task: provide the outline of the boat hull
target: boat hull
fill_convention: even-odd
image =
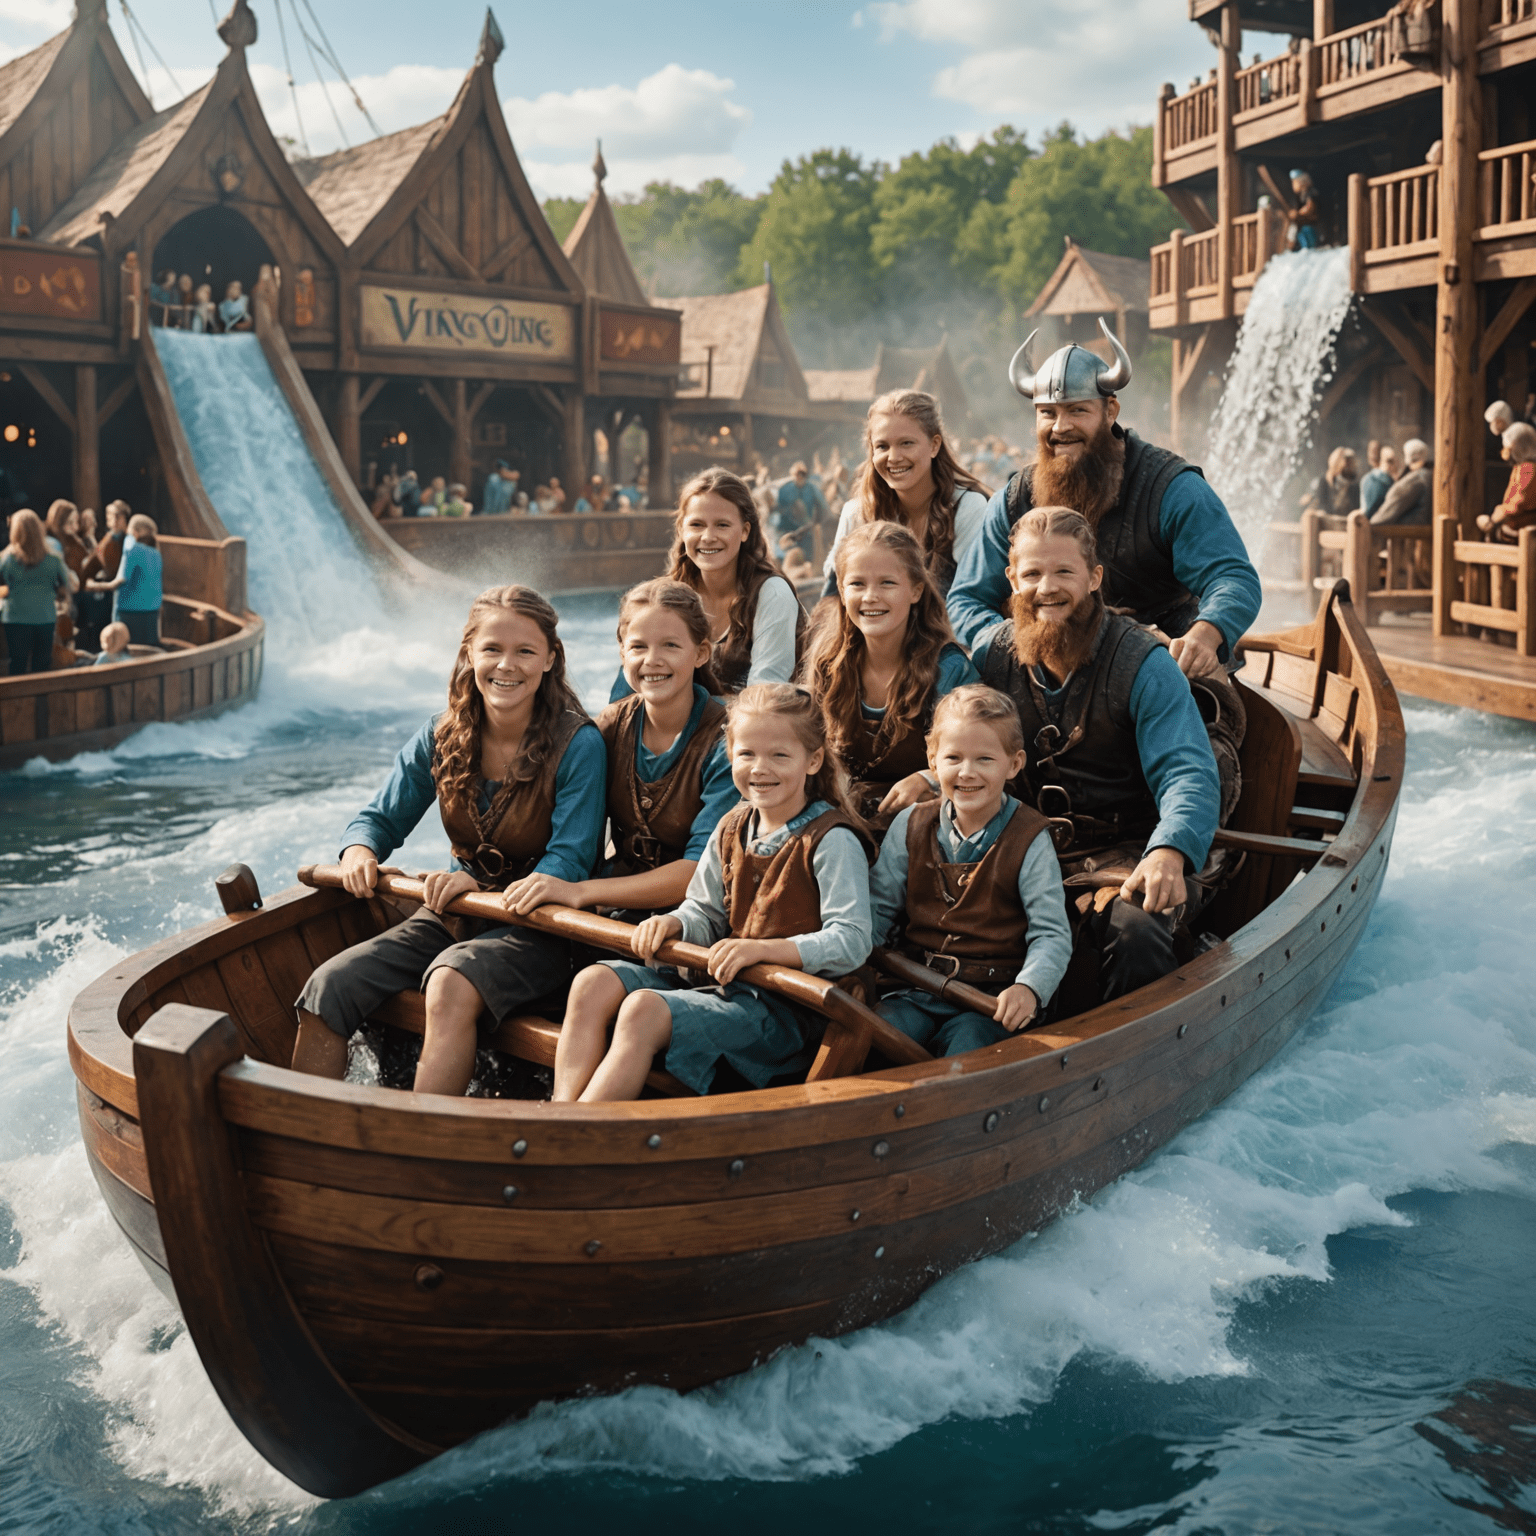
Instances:
[[[304,1078],[275,1066],[292,1034],[291,1001],[313,963],[378,928],[369,906],[334,891],[288,891],[263,910],[179,936],[122,965],[78,1001],[70,1025],[86,1146],[111,1210],[153,1273],[168,1274],[199,1350],[236,1421],[280,1468],[317,1493],[350,1493],[545,1400],[648,1382],[684,1390],[748,1368],[784,1346],[865,1326],[899,1311],[946,1272],[1004,1248],[1145,1159],[1279,1052],[1320,1004],[1360,939],[1386,870],[1403,762],[1397,702],[1342,602],[1341,633],[1358,645],[1349,708],[1360,778],[1341,831],[1310,871],[1219,944],[1151,987],[1057,1027],[1072,1037],[1053,1050],[1021,1037],[965,1056],[757,1093],[603,1106],[435,1099]],[[298,1378],[350,1427],[352,1453],[317,1459],[293,1420]],[[286,1328],[287,1398],[267,1354],[240,1354],[240,1334]]]

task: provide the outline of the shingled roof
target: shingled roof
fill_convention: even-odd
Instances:
[[[67,29],[34,49],[0,66],[0,135],[8,130],[30,104],[45,82],[54,63],[71,34]]]
[[[150,118],[127,134],[101,162],[76,192],[37,235],[40,240],[75,246],[100,233],[103,212],[118,217],[144,188],[176,148],[196,118],[214,84],[212,80],[174,106]]]
[[[380,211],[424,153],[434,136],[447,125],[448,114],[330,155],[295,161],[293,168],[300,181],[345,245],[351,245]]]
[[[1025,315],[1032,317],[1039,315],[1075,315],[1099,312],[1147,311],[1149,307],[1150,261],[1091,251],[1077,245],[1068,237],[1062,259]]]
[[[590,292],[623,304],[645,305],[650,302],[639,281],[618,228],[616,218],[603,186],[607,171],[599,143],[593,166],[594,188],[576,223],[563,243],[564,252]]]

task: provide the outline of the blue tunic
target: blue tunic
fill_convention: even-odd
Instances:
[[[701,773],[702,806],[692,823],[684,857],[695,862],[701,859],[719,822],[736,804],[740,798],[732,779],[729,760],[722,735],[703,762]],[[645,748],[643,728],[636,732],[636,774],[642,783],[654,783],[665,777],[693,737],[710,696],[702,684],[694,683],[694,701],[688,722],[672,746],[658,755]]]
[[[1220,779],[1208,735],[1188,682],[1167,650],[1160,645],[1150,651],[1136,674],[1129,701],[1142,773],[1159,809],[1159,820],[1146,845],[1147,850],[1165,846],[1182,852],[1195,872],[1205,865],[1218,822],[1220,805]],[[1001,635],[1003,644],[1011,643],[1011,627],[996,626],[978,640],[972,656],[981,668],[993,644]],[[1047,675],[1038,666],[1034,673],[1048,697],[1055,699],[1063,689],[1051,688]]]
[[[547,850],[534,869],[572,883],[588,878],[599,860],[605,818],[606,750],[601,734],[593,724],[585,721],[571,738],[557,768],[552,827]],[[341,850],[354,845],[369,846],[381,861],[402,844],[438,799],[431,773],[434,731],[438,716],[434,716],[401,749],[386,783],[348,825],[341,839]],[[482,814],[489,809],[499,783],[483,781],[477,804]],[[453,858],[450,868],[463,869],[463,864]]]
[[[123,578],[123,584],[114,590],[113,619],[123,612],[154,612],[162,607],[162,557],[159,549],[141,544],[129,536],[126,541],[118,574]]]
[[[1252,624],[1263,600],[1260,581],[1237,530],[1219,497],[1201,475],[1186,472],[1175,476],[1164,495],[1159,514],[1159,531],[1171,553],[1175,577],[1200,601],[1198,618],[1214,625],[1223,636],[1222,660]],[[1006,485],[991,498],[980,536],[963,554],[947,602],[950,620],[961,643],[973,646],[980,635],[1007,614],[1012,591],[1007,575],[1009,541],[1015,520],[1008,507]]]

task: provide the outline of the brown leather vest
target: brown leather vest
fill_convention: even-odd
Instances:
[[[916,805],[908,819],[906,831],[908,861],[905,929],[902,952],[955,979],[996,992],[1012,984],[1027,947],[1028,920],[1018,896],[1018,874],[1031,843],[1048,825],[1046,819],[1021,802],[993,846],[975,863],[950,863],[943,859],[937,836],[942,801],[936,800]]]
[[[460,806],[450,808],[439,795],[440,814],[456,858],[487,887],[502,886],[529,873],[546,851],[552,831],[556,772],[570,741],[581,726],[589,722],[585,714],[567,710],[554,725],[551,749],[539,772],[529,781],[502,783],[484,816]],[[437,781],[438,765],[434,751],[433,776]]]
[[[608,811],[615,854],[615,875],[628,875],[655,869],[685,857],[693,822],[703,805],[701,782],[704,762],[722,736],[726,714],[724,705],[712,698],[706,702],[693,733],[669,771],[657,782],[640,781],[637,769],[637,741],[644,724],[644,701],[634,694],[607,706],[596,720],[608,750]]]
[[[821,929],[820,896],[813,865],[815,851],[825,834],[843,825],[856,833],[869,851],[867,842],[842,811],[832,807],[798,830],[772,855],[753,855],[746,850],[746,830],[755,808],[745,803],[732,810],[720,825],[724,905],[733,937],[757,939],[789,938]]]
[[[714,644],[712,652],[712,666],[722,694],[734,695],[746,687],[752,659],[751,651],[757,608],[763,586],[771,579],[785,580],[776,572],[758,572],[748,590],[737,600],[742,621],[739,635],[733,632]],[[795,649],[795,670],[797,674],[804,651],[808,622],[804,608],[797,603]]]

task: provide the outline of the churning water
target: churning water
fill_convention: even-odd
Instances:
[[[273,623],[275,653],[257,705],[213,721],[158,727],[112,752],[4,777],[0,849],[0,1532],[449,1533],[598,1526],[629,1531],[1178,1531],[1454,1531],[1536,1527],[1536,1469],[1526,1424],[1536,1416],[1536,949],[1536,739],[1530,727],[1435,707],[1410,708],[1410,767],[1389,878],[1362,946],[1321,1011],[1279,1059],[1150,1162],[1035,1237],[950,1277],[892,1323],[787,1352],[752,1373],[683,1398],[654,1388],[544,1409],[357,1500],[319,1506],[271,1471],[229,1423],[174,1312],[144,1276],[102,1205],[80,1148],[63,1024],[69,998],[116,959],[217,912],[212,877],[239,857],[275,892],[302,862],[335,855],[338,831],[384,776],[393,753],[439,701],[463,610],[347,615],[356,575],[336,524],[319,558],[328,595],[299,628]],[[605,699],[614,664],[611,599],[561,602],[577,683],[593,706]],[[425,824],[401,855],[406,866],[429,867],[445,855],[441,831]]]
[[[1230,510],[1251,551],[1260,551],[1268,523],[1282,513],[1281,498],[1310,440],[1316,394],[1333,377],[1335,342],[1352,303],[1347,248],[1287,252],[1270,259],[1253,289],[1212,425],[1206,464],[1207,476]]]

